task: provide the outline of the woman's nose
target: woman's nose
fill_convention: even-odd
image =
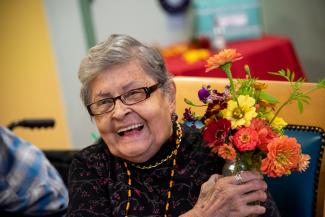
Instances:
[[[112,112],[113,115],[111,116],[114,118],[123,118],[129,111],[129,110],[128,106],[123,103],[120,99],[118,99],[115,101],[115,105],[114,108]]]

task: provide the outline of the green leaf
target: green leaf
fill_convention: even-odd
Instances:
[[[277,99],[267,93],[263,91],[261,91],[260,94],[260,99],[266,100],[267,102],[272,103],[274,104],[279,102]]]
[[[317,87],[320,88],[325,88],[325,79],[322,79],[319,83],[318,81]]]
[[[291,81],[294,81],[295,77],[295,73],[293,72],[292,71],[291,77]]]
[[[299,111],[301,114],[303,111],[303,107],[304,105],[302,104],[304,103],[299,100],[297,100],[297,103]]]
[[[197,107],[201,107],[208,106],[203,104],[204,105],[197,105],[193,103],[193,102],[186,98],[184,98],[184,102],[189,105],[192,106]]]
[[[308,103],[310,102],[311,98],[308,96],[306,95],[302,95],[298,98],[305,103],[309,104]]]

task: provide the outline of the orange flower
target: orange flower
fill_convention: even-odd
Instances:
[[[269,151],[267,155],[267,158],[262,160],[261,169],[262,173],[267,175],[271,177],[279,177],[283,175],[287,175],[290,174],[291,170],[295,169],[299,166],[300,156],[301,151],[300,146],[295,138],[290,138],[287,136],[282,136],[277,138],[276,138],[269,143],[267,147]]]
[[[310,156],[307,154],[301,154],[299,162],[298,170],[299,172],[303,172],[306,171],[309,166]]]
[[[253,88],[256,90],[262,90],[267,88],[267,84],[265,83],[259,82],[257,82],[253,84]]]
[[[206,72],[210,71],[214,69],[218,68],[223,65],[227,63],[233,62],[238,60],[242,59],[242,54],[238,53],[235,49],[225,49],[211,57],[207,60],[206,68]]]
[[[235,149],[230,145],[224,144],[223,145],[219,147],[218,151],[218,155],[226,160],[232,160],[236,157],[236,153]]]

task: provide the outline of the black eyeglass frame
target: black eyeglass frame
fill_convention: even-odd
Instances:
[[[116,101],[118,98],[123,104],[128,105],[133,105],[141,102],[149,98],[152,93],[162,86],[162,84],[158,82],[158,83],[148,87],[142,87],[133,89],[126,92],[116,97],[112,97],[104,98],[95,102],[88,104],[87,107],[88,113],[92,116],[100,115],[106,113],[113,111],[115,107]],[[137,90],[140,90],[143,89],[146,95],[147,96],[143,99],[137,102],[133,103],[126,103],[123,98],[124,95],[129,93],[129,92]],[[95,114],[93,112],[92,113],[91,106],[97,103],[102,101],[106,100],[109,99],[113,100],[113,104],[112,109],[109,110],[101,113]]]

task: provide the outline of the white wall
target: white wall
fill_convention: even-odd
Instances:
[[[86,110],[82,104],[79,95],[80,89],[80,85],[77,74],[81,59],[86,55],[87,50],[83,27],[81,20],[79,1],[77,0],[45,0],[45,5],[51,39],[55,54],[57,71],[59,75],[61,89],[63,93],[64,103],[64,107],[72,144],[71,145],[75,148],[81,148],[90,145],[93,141],[91,136],[91,132],[96,132],[94,125],[91,122]]]
[[[325,57],[324,53],[325,49],[325,0],[313,0],[309,1],[303,0],[263,0],[263,12],[266,32],[269,33],[288,36],[292,41],[308,80],[312,82],[316,82],[325,77]]]
[[[99,41],[106,39],[110,34],[119,33],[131,35],[141,41],[147,43],[165,45],[175,42],[188,40],[190,38],[192,30],[192,14],[187,12],[184,16],[172,17],[168,16],[162,9],[157,0],[95,0],[92,5],[92,9],[95,32]]]

